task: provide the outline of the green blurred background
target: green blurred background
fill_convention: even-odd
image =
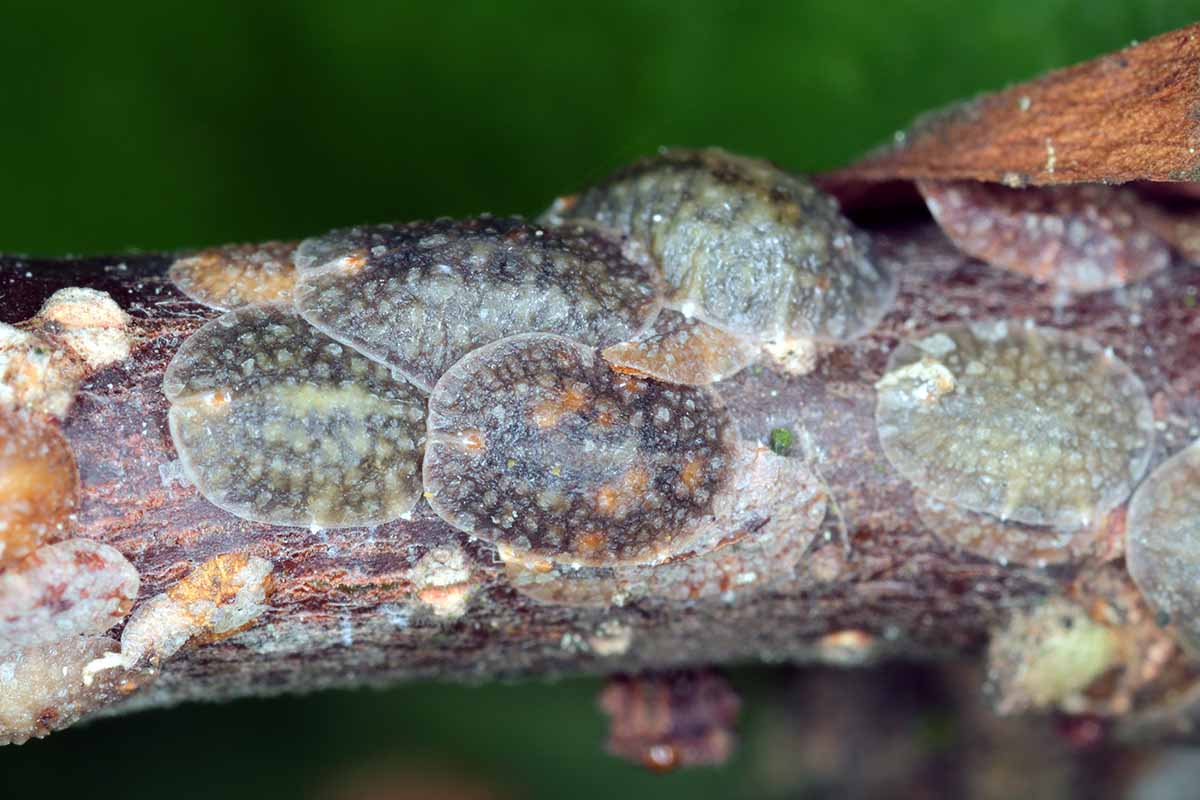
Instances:
[[[721,3],[349,2],[39,3],[4,1],[0,12],[0,251],[46,255],[165,248],[302,236],[347,223],[478,213],[537,213],[557,193],[570,191],[663,144],[720,145],[806,171],[833,167],[888,137],[922,110],[1126,45],[1200,18],[1200,0],[1025,0],[982,5],[958,0]],[[726,769],[657,779],[602,755],[603,723],[594,709],[594,680],[558,684],[463,688],[430,686],[177,709],[108,721],[0,752],[0,796],[104,791],[96,775],[107,775],[121,797],[298,797],[348,764],[438,762],[531,797],[750,797],[759,793],[752,747]],[[762,713],[753,700],[783,678],[777,673],[747,672],[737,680],[748,692],[748,732]]]

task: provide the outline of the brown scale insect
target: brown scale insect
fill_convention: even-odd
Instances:
[[[204,305],[221,310],[229,310],[256,303],[289,301],[294,291],[296,276],[293,258],[297,242],[268,241],[260,244],[235,244],[208,248],[176,260],[169,269],[168,276],[180,290],[190,298]]]
[[[509,335],[530,332],[558,333],[588,345],[605,345],[635,337],[648,328],[662,306],[657,272],[638,249],[591,226],[576,224],[561,226],[533,225],[517,218],[485,218],[368,226],[335,231],[303,242],[296,255],[301,276],[296,299],[299,310],[310,323],[339,341],[399,370],[426,392],[446,370],[470,350]]]
[[[1171,262],[1171,246],[1154,231],[1165,222],[1159,213],[1131,190],[1105,185],[1055,186],[1023,189],[976,181],[918,181],[917,185],[933,217],[956,246],[975,258],[1025,275],[1065,291],[1085,293],[1125,286],[1166,268]]]
[[[0,648],[9,645],[34,645],[77,636],[103,633],[124,619],[137,596],[140,580],[138,573],[119,551],[108,545],[85,539],[73,539],[42,547],[15,566],[0,574]]]
[[[758,358],[761,348],[757,341],[749,337],[731,333],[686,317],[674,310],[663,310],[653,328],[634,341],[611,345],[602,351],[603,357],[619,371],[687,385],[703,385],[720,381],[735,374]]]
[[[13,563],[31,553],[43,544],[62,537],[73,528],[73,515],[78,504],[79,480],[75,460],[69,446],[57,428],[37,413],[0,409],[0,568]]]
[[[1064,530],[1046,526],[1027,525],[1009,520],[1005,521],[988,514],[970,511],[939,500],[925,492],[915,491],[914,506],[923,524],[945,542],[1002,564],[1018,564],[1042,567],[1088,560],[1108,561],[1121,556],[1123,541],[1120,510],[1112,511],[1088,528]]]
[[[443,376],[431,394],[424,471],[426,496],[433,509],[449,523],[480,538],[538,558],[593,565],[657,562],[702,534],[704,519],[720,510],[733,466],[735,427],[715,396],[701,389],[665,384],[615,372],[593,350],[563,337],[546,334],[527,334],[508,338],[471,352]]]

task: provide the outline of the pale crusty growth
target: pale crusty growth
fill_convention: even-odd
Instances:
[[[1090,292],[1123,286],[1166,268],[1171,260],[1170,246],[1153,231],[1158,219],[1155,211],[1130,190],[1099,184],[1039,187],[1035,189],[1022,189],[976,181],[945,182],[919,181],[918,186],[932,215],[950,239],[965,252],[988,263],[1018,272],[1066,291]]]
[[[268,241],[260,244],[234,244],[209,248],[179,259],[170,266],[168,275],[178,289],[196,302],[222,310],[228,310],[257,303],[290,301],[297,280],[293,257],[297,242]]]
[[[885,455],[904,477],[942,501],[1007,520],[1070,529],[1088,526],[1126,499],[1147,466],[1153,442],[1153,415],[1142,383],[1124,363],[1092,341],[1069,333],[1008,321],[957,325],[930,331],[899,346],[890,358],[886,374],[878,383],[877,427]]]
[[[836,202],[804,179],[784,172],[768,162],[733,155],[718,149],[668,150],[632,165],[575,198],[558,202],[547,213],[547,218],[590,219],[643,242],[659,263],[668,287],[668,302],[690,315],[728,330],[766,339],[786,337],[851,338],[873,327],[892,304],[896,288],[893,278],[869,259],[867,241],[841,214]]]
[[[755,361],[761,350],[755,339],[722,330],[671,310],[665,310],[659,316],[651,330],[634,340],[611,345],[602,351],[603,357],[619,371],[687,385],[702,385],[719,381],[731,376]]]
[[[60,418],[64,418],[71,406],[79,384],[87,370],[83,361],[39,332],[23,330],[0,322],[0,407],[11,409],[25,408]]]
[[[595,565],[656,562],[702,534],[706,517],[719,510],[733,470],[734,426],[714,395],[700,389],[660,383],[614,372],[594,350],[560,336],[527,334],[508,338],[471,352],[442,377],[430,398],[429,440],[424,463],[425,494],[434,510],[453,526],[493,543],[505,545],[536,558]]]
[[[68,287],[57,291],[48,299],[32,322],[41,330],[62,340],[68,348],[92,369],[97,369],[123,360],[129,356],[131,344],[130,318],[107,293],[90,288]]]
[[[994,634],[988,649],[988,686],[999,714],[1011,714],[1040,709],[1060,708],[1069,711],[1078,703],[1078,695],[1104,673],[1120,664],[1121,658],[1121,641],[1115,629],[1091,619],[1083,608],[1061,597],[1052,597],[1036,608],[1017,611],[1004,628]]]
[[[923,524],[948,544],[1003,564],[1018,564],[1042,567],[1091,560],[1106,561],[1119,557],[1123,550],[1118,510],[1099,518],[1089,528],[1062,530],[1047,526],[1026,525],[1012,520],[1003,521],[991,515],[967,510],[940,500],[923,491],[915,491],[914,506]]]
[[[472,594],[480,582],[473,575],[466,554],[459,545],[451,543],[433,549],[424,554],[413,566],[410,577],[418,600],[432,611],[435,616],[446,619],[456,619],[464,614]]]
[[[140,580],[136,570],[119,551],[105,544],[85,539],[73,539],[42,547],[15,566],[0,574],[0,646],[39,644],[75,636],[103,633],[124,619],[137,596]]]
[[[122,633],[121,650],[89,663],[83,673],[85,682],[91,682],[96,675],[114,668],[157,667],[189,643],[198,644],[213,642],[232,635],[252,624],[266,611],[268,597],[273,590],[272,563],[240,551],[214,556],[194,570],[167,591],[152,598],[139,606]]]
[[[239,309],[206,324],[188,339],[173,358],[164,376],[164,391],[171,402],[169,425],[185,473],[210,502],[242,518],[282,525],[340,527],[377,524],[397,518],[410,510],[420,496],[420,458],[424,434],[424,399],[418,391],[383,366],[330,339],[306,323],[289,306],[270,304]]]
[[[1127,567],[1135,582],[1156,610],[1167,616],[1192,651],[1200,655],[1200,508],[1200,441],[1184,449],[1156,468],[1137,490],[1131,501],[1127,521]]]
[[[767,585],[773,580],[790,576],[819,530],[826,513],[826,490],[803,460],[777,456],[766,447],[739,442],[732,481],[727,491],[733,499],[724,512],[706,521],[704,535],[660,564],[639,566],[579,567],[530,560],[502,546],[500,552],[508,579],[522,593],[546,604],[605,607],[644,598],[682,600],[735,596]]]
[[[296,301],[307,320],[336,339],[398,369],[427,392],[455,361],[472,349],[510,335],[529,332],[557,333],[589,345],[603,345],[632,338],[646,329],[660,310],[661,294],[656,270],[638,246],[629,246],[590,225],[537,226],[518,219],[482,218],[462,221],[444,220],[397,225],[362,226],[303,241],[296,257],[301,274]]]
[[[0,648],[0,744],[21,744],[32,738],[41,738],[53,731],[68,727],[85,715],[128,695],[148,680],[148,676],[116,670],[105,675],[103,680],[85,683],[82,675],[85,665],[113,651],[116,641],[100,636],[76,636],[50,643],[20,647]]]
[[[73,527],[73,515],[78,504],[79,482],[77,467],[69,445],[58,430],[40,415],[24,411],[11,411],[0,408],[0,569],[26,556],[43,544],[62,537]]]

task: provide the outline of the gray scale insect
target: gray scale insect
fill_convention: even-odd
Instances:
[[[1130,503],[1127,521],[1127,566],[1135,582],[1164,620],[1175,624],[1182,640],[1194,654],[1200,654],[1200,572],[1196,555],[1200,547],[1200,442],[1194,442],[1155,468],[1135,493]]]
[[[1123,362],[1088,339],[1064,332],[1005,320],[936,328],[900,345],[892,354],[884,377],[878,382],[877,427],[884,453],[894,467],[917,487],[945,502],[1028,525],[1048,525],[1067,530],[1088,526],[1127,498],[1147,467],[1154,439],[1153,414],[1143,384]]]
[[[590,225],[536,226],[518,219],[484,219],[354,227],[304,241],[295,255],[300,276],[296,301],[301,314],[317,328],[375,359],[395,367],[426,392],[449,367],[470,350],[509,335],[530,332],[558,333],[590,345],[606,345],[634,338],[652,324],[662,304],[656,268],[635,249]]]
[[[675,149],[635,163],[575,197],[559,201],[544,215],[547,220],[592,220],[627,235],[644,244],[662,269],[669,305],[716,327],[766,340],[791,338],[850,339],[872,328],[892,305],[897,287],[892,276],[869,258],[867,240],[842,215],[835,200],[801,177],[792,175],[765,161],[733,155],[718,149],[693,150]]]
[[[281,525],[322,527],[376,525],[409,513],[422,494],[453,526],[548,558],[591,563],[648,563],[684,545],[702,516],[714,514],[729,476],[734,428],[712,394],[679,383],[706,383],[727,377],[755,358],[754,339],[675,314],[656,326],[665,300],[661,266],[635,238],[589,219],[542,225],[487,216],[475,219],[364,226],[339,230],[266,253],[245,245],[216,248],[184,260],[171,272],[199,302],[237,307],[200,328],[175,355],[164,380],[171,432],[185,473],[209,501],[241,518]],[[781,309],[753,310],[761,297],[772,303],[778,283],[813,282],[802,302],[790,287],[783,294],[804,319],[792,328],[837,333],[856,332],[881,315],[892,282],[867,263],[856,234],[817,189],[759,162],[710,151],[683,159],[668,157],[668,171],[692,175],[678,187],[684,199],[709,189],[739,208],[730,242],[763,220],[774,220],[761,264],[732,244],[740,262],[704,261],[729,238],[674,240],[672,258],[690,241],[711,286],[725,263],[733,289],[744,290],[747,270],[768,276],[741,300],[748,319],[774,325]],[[451,447],[443,426],[478,403],[514,414],[495,430],[478,420],[493,478],[455,482],[442,464],[471,451]],[[537,438],[537,423],[518,415],[521,401],[553,388],[596,400],[596,408],[568,409]],[[537,334],[524,379],[505,389],[489,379],[497,346]],[[532,512],[502,525],[497,486],[514,489],[505,502],[541,497],[544,528],[528,529],[539,517]],[[256,274],[262,272],[286,302],[239,305],[255,293]],[[565,470],[580,484],[567,512],[552,495],[566,484],[553,470]],[[675,220],[708,212],[690,201],[674,205]],[[525,472],[517,479],[504,472],[509,458],[519,458]],[[803,254],[804,269],[775,256]],[[432,415],[427,422],[425,393],[432,390]],[[426,454],[426,427],[437,435]],[[612,459],[584,469],[604,453]]]
[[[185,472],[209,501],[241,518],[280,525],[343,527],[382,523],[407,513],[420,497],[420,459],[424,441],[425,400],[419,391],[383,366],[321,334],[284,303],[243,307],[205,324],[183,344],[171,362],[164,377],[164,392],[170,401],[169,424]]]

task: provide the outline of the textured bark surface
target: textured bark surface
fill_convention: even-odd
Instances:
[[[831,176],[836,183],[904,179],[977,179],[1022,186],[1080,182],[1193,181],[1200,178],[1200,124],[1196,113],[1200,105],[1200,26],[1193,25],[1081,64],[1060,70],[1002,91],[984,95],[923,116],[891,145]]]
[[[694,601],[641,600],[623,607],[584,609],[540,604],[512,590],[492,548],[451,530],[422,504],[412,520],[377,527],[314,531],[243,522],[206,502],[193,487],[165,481],[159,469],[175,460],[161,385],[163,368],[185,337],[216,313],[183,297],[164,276],[171,258],[158,255],[59,261],[0,258],[0,321],[16,322],[32,315],[55,289],[80,285],[106,290],[135,320],[136,345],[129,360],[88,377],[62,427],[79,461],[83,491],[77,535],[119,548],[142,575],[139,604],[164,591],[211,556],[238,550],[273,562],[275,587],[269,610],[248,629],[222,641],[186,649],[163,665],[160,677],[124,702],[127,707],[433,677],[469,680],[758,661],[856,660],[886,654],[931,655],[977,650],[1010,613],[1113,568],[1078,562],[1049,571],[995,564],[946,545],[923,527],[913,507],[913,488],[886,462],[875,433],[875,384],[895,343],[928,325],[957,320],[1018,318],[1087,335],[1112,350],[1139,374],[1153,400],[1159,431],[1153,465],[1191,440],[1199,427],[1200,317],[1194,310],[1200,270],[1182,263],[1136,287],[1063,301],[1030,281],[962,256],[930,222],[875,232],[881,258],[901,277],[897,305],[872,334],[851,344],[822,349],[815,371],[797,378],[761,362],[717,387],[738,417],[743,438],[765,442],[774,427],[788,427],[798,435],[791,455],[812,458],[838,507],[826,516],[825,531],[794,572],[765,586]],[[472,593],[462,616],[435,614],[414,565],[432,548],[459,545],[468,556]],[[848,534],[849,558],[838,540],[842,519]]]

